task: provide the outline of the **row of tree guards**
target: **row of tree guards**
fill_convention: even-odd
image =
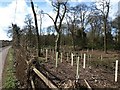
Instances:
[[[88,56],[88,60],[91,60],[92,55],[91,54],[89,55],[85,54],[87,53],[82,54],[84,53],[81,53],[81,56],[79,56],[73,53],[71,53],[71,66],[74,66],[74,56],[77,56],[76,65],[77,63],[76,68],[76,78],[78,81],[79,77],[79,68],[80,62],[79,64],[80,59],[83,60],[83,67],[85,70],[86,66],[86,60]],[[55,53],[56,58],[55,59],[56,63],[55,61],[55,68],[59,67],[58,66],[58,61],[59,63],[58,59],[59,61],[58,56],[58,52],[53,51],[55,50],[50,49],[50,53],[51,52],[53,52],[54,55]],[[119,81],[118,80],[117,77],[118,79],[118,60],[116,60],[115,69],[115,82]],[[60,61],[62,64],[63,60],[63,54],[61,51],[60,56]],[[48,51],[49,49],[46,49],[45,54],[46,52],[46,63],[48,60]],[[67,52],[66,57],[67,55],[67,61],[69,61],[69,55]],[[100,58],[102,59],[100,60],[103,60],[102,54]],[[43,52],[42,48],[41,51]]]

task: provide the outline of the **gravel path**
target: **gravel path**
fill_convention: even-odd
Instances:
[[[0,90],[2,89],[2,73],[4,66],[4,62],[5,62],[8,51],[11,46],[3,48],[0,48]]]

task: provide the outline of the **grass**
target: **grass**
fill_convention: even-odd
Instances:
[[[16,69],[12,66],[14,65],[13,60],[14,60],[13,57],[13,50],[11,47],[8,52],[7,58],[5,64],[3,73],[3,77],[2,88],[7,89],[11,89],[9,88],[14,89],[16,88],[15,80],[16,81],[14,72],[15,70]]]

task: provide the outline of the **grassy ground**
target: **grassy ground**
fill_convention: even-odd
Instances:
[[[13,50],[11,47],[9,50],[5,64],[3,72],[3,78],[2,83],[3,89],[11,89],[9,88],[14,89],[15,89],[16,86],[15,81],[16,81],[14,71],[15,73],[15,70],[13,66],[13,59],[14,61],[13,56]]]

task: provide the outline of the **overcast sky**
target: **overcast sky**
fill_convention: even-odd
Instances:
[[[9,40],[11,39],[7,37],[7,31],[5,30],[8,30],[8,27],[11,26],[12,23],[16,23],[18,26],[23,27],[24,25],[25,16],[29,14],[32,14],[32,11],[30,6],[30,2],[27,2],[30,0],[0,0],[0,40]],[[33,0],[35,4],[35,6],[38,6],[38,9],[36,9],[37,11],[42,10],[43,10],[43,11],[48,13],[54,17],[55,15],[53,11],[52,7],[49,1],[50,0]],[[120,0],[111,0],[111,8],[110,15],[113,19],[115,16],[115,14],[118,10],[118,1]],[[42,27],[46,27],[50,25],[53,25],[53,23],[49,17],[47,15],[45,18],[44,16]],[[93,2],[96,0],[71,0],[71,2],[79,3],[80,2]]]

